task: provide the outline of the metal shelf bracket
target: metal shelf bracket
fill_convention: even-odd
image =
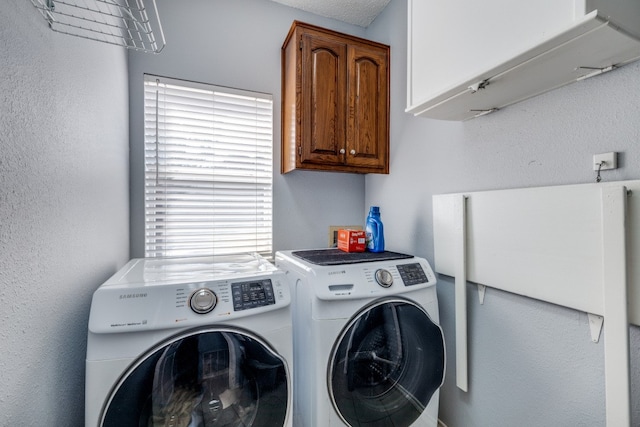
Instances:
[[[603,327],[604,317],[595,314],[587,313],[589,322],[590,330],[591,334],[592,342],[598,343],[600,338]]]
[[[485,296],[486,290],[486,286],[484,285],[478,284],[478,294],[479,302],[482,306],[484,303]]]

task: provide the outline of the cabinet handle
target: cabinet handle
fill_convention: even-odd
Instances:
[[[356,153],[356,151],[357,150],[354,149],[350,150],[350,154],[353,155],[357,154]]]
[[[339,153],[341,154],[345,154],[345,149],[343,148],[344,149],[340,149]]]

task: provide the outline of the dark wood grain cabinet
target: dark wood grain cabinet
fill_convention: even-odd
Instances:
[[[295,21],[290,30],[282,48],[282,174],[298,169],[361,173],[389,173],[389,46]]]

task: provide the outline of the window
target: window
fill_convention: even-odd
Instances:
[[[247,252],[257,252],[270,258],[272,254],[272,188],[273,104],[272,97],[268,95],[160,77],[145,75],[144,93],[145,123],[145,257],[211,255],[223,255]]]

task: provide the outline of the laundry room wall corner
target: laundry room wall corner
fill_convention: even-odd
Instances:
[[[0,340],[3,346],[0,361],[0,426],[79,426],[84,424],[84,363],[86,348],[87,324],[92,293],[102,282],[128,260],[128,111],[127,54],[124,49],[52,32],[30,1],[19,1],[0,7],[0,175]]]

